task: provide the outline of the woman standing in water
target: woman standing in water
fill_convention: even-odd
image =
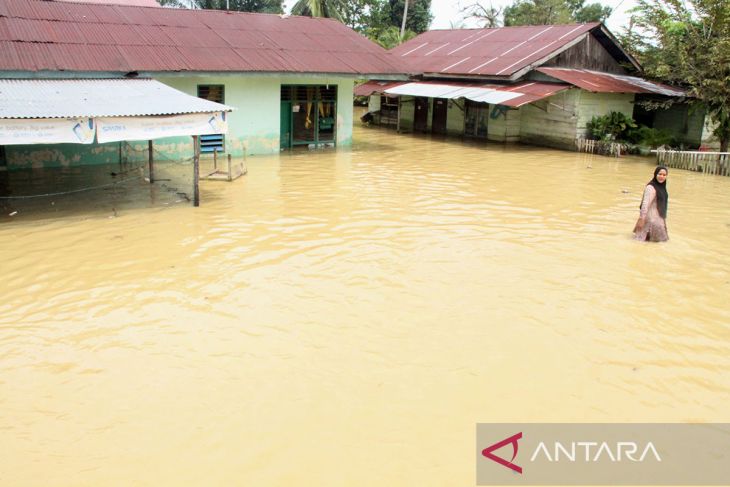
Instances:
[[[666,188],[666,180],[668,173],[668,169],[663,166],[659,166],[655,169],[653,179],[646,185],[640,207],[640,216],[634,229],[635,240],[658,242],[669,240],[666,225],[666,220],[668,204],[668,194]]]

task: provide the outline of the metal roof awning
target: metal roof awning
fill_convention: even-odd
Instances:
[[[385,92],[390,94],[452,99],[459,98],[466,98],[473,101],[496,104],[502,104],[509,100],[520,96],[520,93],[501,91],[487,85],[479,86],[414,82],[386,89]]]
[[[359,96],[366,96],[376,93],[383,93],[395,96],[402,95],[442,98],[464,98],[479,102],[504,105],[516,108],[521,106],[553,95],[561,91],[571,88],[571,85],[560,83],[534,82],[524,82],[512,85],[504,85],[477,83],[454,83],[420,82],[405,83],[399,82],[381,82],[371,81],[359,86],[354,93]]]
[[[71,143],[90,144],[96,138],[100,143],[124,140],[149,140],[171,136],[217,134],[227,132],[226,112],[233,111],[231,107],[188,95],[154,80],[148,79],[33,80],[2,79],[0,83],[0,145]]]
[[[580,69],[556,68],[537,68],[538,72],[571,84],[587,91],[598,93],[650,93],[674,97],[682,97],[687,96],[686,92],[678,88],[646,80],[638,77]]]

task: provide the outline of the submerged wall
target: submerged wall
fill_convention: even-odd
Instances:
[[[509,109],[503,110],[495,109],[496,105],[490,104],[489,106],[488,135],[487,137],[489,141],[502,142],[519,142],[520,138],[521,117],[522,113],[522,109]]]
[[[228,116],[229,129],[225,144],[226,152],[236,157],[247,155],[269,154],[279,152],[280,110],[280,92],[282,84],[296,84],[337,85],[336,145],[346,146],[352,143],[353,91],[354,80],[340,77],[271,75],[273,76],[202,76],[198,77],[182,76],[159,76],[157,80],[192,96],[197,96],[197,85],[225,85],[225,104],[237,109]],[[121,159],[125,162],[147,161],[147,141],[131,141],[129,142],[85,145],[77,144],[27,145],[5,146],[5,155],[8,169],[58,167],[118,163],[120,159],[120,145],[122,150]],[[190,136],[154,140],[156,158],[175,160],[187,159],[192,156],[193,144]]]

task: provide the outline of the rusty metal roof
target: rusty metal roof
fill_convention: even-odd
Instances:
[[[37,0],[0,0],[0,71],[26,71],[149,72],[188,71],[325,73],[359,75],[396,75],[404,72],[385,50],[341,23],[331,19],[208,10],[194,10]]]
[[[526,67],[558,53],[579,41],[593,29],[601,26],[600,22],[586,24],[525,26],[484,29],[460,29],[428,31],[395,48],[390,51],[396,58],[407,66],[410,72],[465,76],[501,76],[508,77]]]
[[[500,88],[505,91],[511,91],[521,94],[519,96],[501,103],[516,108],[535,101],[552,96],[559,92],[572,88],[567,84],[555,83],[535,82],[527,81],[505,88]]]
[[[52,118],[142,116],[231,111],[231,107],[206,100],[183,93],[155,80],[147,79],[39,80],[0,79],[0,119],[17,118]]]
[[[113,4],[124,5],[141,6],[154,7],[158,7],[161,5],[155,0],[58,0],[60,1],[80,3],[101,4]]]
[[[662,95],[679,97],[686,96],[686,92],[678,88],[650,81],[637,77],[579,69],[557,68],[538,68],[537,71],[551,77],[574,85],[588,91],[599,93],[650,93]]]
[[[426,81],[406,83],[400,82],[371,81],[358,86],[355,90],[355,96],[368,96],[374,93],[380,93],[394,95],[404,95],[449,98],[466,98],[476,101],[518,107],[553,95],[561,91],[572,88],[570,84],[538,82],[528,81],[510,85],[472,82],[446,82]]]
[[[369,96],[375,93],[384,93],[385,90],[399,85],[404,84],[404,82],[376,81],[369,81],[355,87],[354,92],[354,96]]]

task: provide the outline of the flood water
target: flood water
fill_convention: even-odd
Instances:
[[[174,190],[138,183],[126,190],[89,192],[19,207],[0,219],[0,484],[12,486],[182,486],[186,485],[307,486],[460,486],[475,485],[474,441],[477,422],[730,422],[730,179],[670,169],[669,243],[637,243],[630,238],[642,190],[654,170],[650,160],[629,157],[618,159],[537,148],[402,136],[381,129],[356,127],[353,150],[328,150],[248,158],[248,174],[234,182],[202,182],[202,207],[194,208]]]

